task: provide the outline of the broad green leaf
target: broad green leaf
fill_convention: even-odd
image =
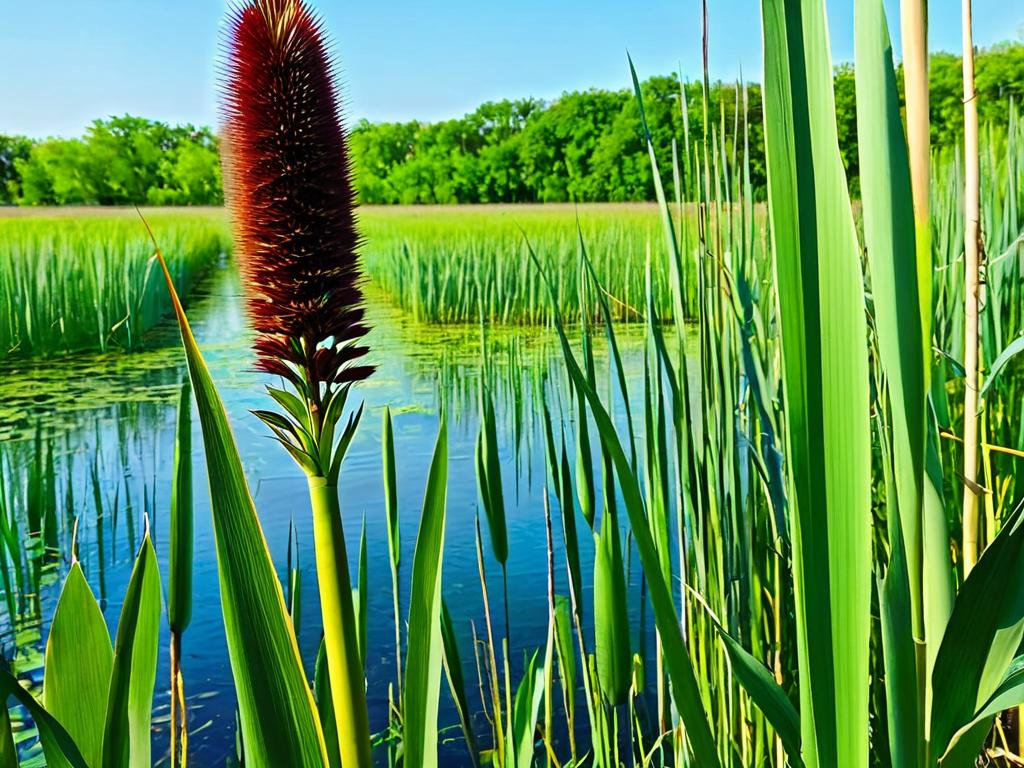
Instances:
[[[764,101],[768,194],[780,319],[788,443],[787,455],[794,491],[790,506],[795,587],[803,755],[808,767],[849,768],[867,765],[869,746],[868,697],[871,575],[870,438],[867,337],[860,256],[844,170],[839,151],[826,18],[821,0],[762,0],[765,65]]]
[[[247,763],[260,768],[289,765],[299,768],[322,768],[328,759],[317,711],[304,671],[281,588],[251,496],[226,413],[194,337],[163,261],[160,257],[179,326],[201,424],[206,454],[222,604],[230,663],[235,684]]]
[[[1024,656],[1018,656],[1012,662],[1004,679],[968,724],[960,728],[954,736],[946,753],[941,760],[942,766],[951,768],[958,765],[970,766],[975,764],[980,745],[990,730],[993,717],[1002,711],[1024,704]]]
[[[971,723],[1004,681],[1024,634],[1024,586],[1019,577],[1024,565],[1024,520],[1019,507],[983,554],[959,590],[938,654],[932,676],[934,701],[938,704],[931,711],[931,764],[946,752],[956,733]],[[975,753],[982,744],[979,740],[975,745]]]
[[[3,700],[5,708],[7,699],[13,696],[29,713],[36,728],[46,761],[47,768],[96,768],[85,761],[79,749],[72,738],[64,728],[34,697],[29,691],[25,689],[11,673],[5,669],[0,669],[0,696]]]
[[[154,548],[147,532],[143,540],[132,571],[118,623],[104,728],[102,765],[106,768],[151,768],[151,723],[157,663],[161,609],[161,594],[160,577]]]
[[[923,591],[930,586],[922,582],[922,539],[921,522],[925,450],[926,380],[916,256],[916,238],[908,152],[902,123],[890,40],[882,0],[859,0],[855,7],[857,117],[865,244],[869,262],[879,353],[888,393],[895,487],[905,546],[914,635],[925,642]]]
[[[446,425],[442,418],[425,491],[423,507],[414,555],[408,626],[408,646],[404,693],[405,697],[404,736],[405,764],[425,768],[437,767],[438,711],[443,650],[441,626],[441,586],[446,508],[448,458]]]
[[[91,765],[100,766],[103,752],[103,738],[113,661],[113,649],[105,620],[78,561],[71,566],[54,613],[45,652],[43,697],[46,708],[66,729],[78,745],[83,757]]]

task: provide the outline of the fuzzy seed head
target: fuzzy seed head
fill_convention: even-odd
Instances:
[[[354,196],[347,147],[341,123],[331,61],[324,39],[321,20],[300,0],[248,0],[234,9],[229,20],[222,101],[225,189],[234,225],[236,247],[245,280],[249,313],[257,334],[256,350],[259,369],[295,380],[301,376],[317,387],[366,379],[373,367],[357,364],[369,349],[359,344],[365,332]]]

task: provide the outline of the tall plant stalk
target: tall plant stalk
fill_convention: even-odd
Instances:
[[[369,768],[371,755],[364,677],[338,493],[341,462],[358,425],[361,409],[339,430],[351,385],[369,376],[373,368],[357,363],[369,350],[358,342],[365,335],[354,207],[346,144],[339,117],[337,97],[320,21],[301,0],[253,0],[235,10],[229,34],[225,95],[225,176],[234,223],[236,246],[245,277],[249,312],[256,332],[257,368],[282,378],[287,388],[267,388],[281,410],[256,412],[308,477],[326,656],[341,759],[346,768]]]
[[[964,442],[963,541],[963,558],[965,575],[969,573],[978,559],[980,529],[978,488],[977,483],[979,464],[978,406],[979,380],[978,374],[980,337],[979,331],[980,257],[980,169],[978,116],[975,88],[971,0],[962,0],[964,119],[964,254],[965,278],[964,311],[965,315],[964,352],[965,385],[963,438]]]
[[[932,307],[931,293],[932,275],[930,199],[930,179],[931,151],[930,136],[927,0],[901,0],[901,30],[903,53],[903,69],[906,112],[906,128],[915,224],[919,292],[924,346],[926,377],[930,370]]]
[[[192,610],[193,534],[193,513],[191,451],[191,386],[186,378],[180,390],[173,468],[174,480],[171,493],[171,523],[169,552],[168,619],[170,634],[170,759],[172,768],[186,765],[188,741],[186,705],[181,667],[182,637],[190,622]]]

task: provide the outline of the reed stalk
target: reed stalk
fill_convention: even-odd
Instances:
[[[968,575],[978,560],[980,531],[978,474],[979,468],[978,396],[979,392],[979,364],[980,354],[979,313],[981,285],[980,170],[978,111],[975,88],[974,55],[971,0],[962,0],[964,127],[964,260],[965,278],[964,301],[964,364],[965,376],[963,441],[964,445],[963,468],[964,481],[962,519],[963,532],[962,537],[964,574]]]

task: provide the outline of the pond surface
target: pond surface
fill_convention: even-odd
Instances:
[[[62,527],[59,550],[68,553],[73,519],[77,517],[80,559],[113,634],[135,554],[147,517],[166,583],[168,508],[177,394],[184,368],[175,326],[167,323],[153,331],[148,352],[88,355],[37,362],[5,362],[0,369],[0,447],[8,504],[23,515],[33,471],[48,465],[52,453],[54,483],[50,489]],[[478,707],[471,621],[482,631],[484,615],[476,557],[475,522],[478,506],[474,454],[481,345],[479,328],[424,326],[409,321],[370,291],[369,314],[375,374],[354,392],[353,402],[366,401],[363,422],[345,460],[340,486],[346,538],[353,563],[365,519],[369,570],[368,692],[372,730],[379,732],[387,725],[388,687],[395,680],[394,633],[381,468],[381,417],[387,404],[394,420],[402,542],[403,614],[424,486],[442,408],[449,416],[449,483],[443,590],[458,632],[471,706]],[[299,645],[310,677],[322,632],[305,477],[249,410],[270,407],[262,387],[272,379],[254,371],[237,270],[225,264],[206,280],[188,308],[193,327],[227,408],[269,545],[283,583],[286,579],[290,533],[300,574]],[[546,470],[536,386],[544,377],[558,437],[561,413],[567,413],[563,366],[551,332],[541,329],[487,331],[497,378],[496,403],[510,542],[509,571],[513,677],[517,681],[524,653],[543,646],[547,629],[547,556],[542,485]],[[195,514],[194,613],[184,639],[183,670],[190,715],[190,758],[196,766],[222,766],[234,752],[236,723],[234,690],[225,645],[201,434],[194,418]],[[13,626],[5,609],[4,647],[20,677],[41,683],[41,653],[66,567],[66,554],[44,570],[36,604]],[[155,705],[154,760],[167,761],[167,627],[164,619]],[[442,765],[470,765],[446,684],[442,682]],[[619,338],[633,394],[642,393],[643,337],[638,328]],[[501,571],[490,557],[486,529],[484,535],[492,612],[501,617]],[[603,344],[595,349],[606,390],[611,391]],[[559,555],[555,566],[557,590],[566,594],[564,562]],[[592,545],[583,541],[584,574],[591,570]],[[639,578],[633,567],[631,596],[639,596]],[[635,612],[644,602],[630,597]]]

